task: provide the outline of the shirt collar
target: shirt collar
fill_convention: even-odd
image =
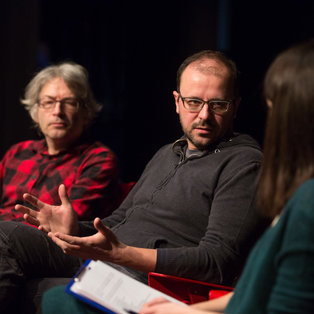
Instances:
[[[57,157],[62,156],[66,154],[77,154],[81,153],[88,144],[88,141],[84,141],[83,139],[79,140],[75,145],[73,145],[67,149],[56,154],[50,155],[48,152],[47,144],[44,138],[41,140],[37,141],[34,143],[34,147],[37,152],[44,156],[51,157]]]

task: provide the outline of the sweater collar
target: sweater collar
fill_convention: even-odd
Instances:
[[[232,142],[234,137],[235,137],[239,134],[232,134],[232,136],[210,145],[208,147],[205,151],[204,149],[201,154],[199,154],[199,150],[197,156],[202,156],[206,154],[214,152],[218,152],[222,149],[226,147],[232,146],[233,144]],[[181,138],[177,140],[173,143],[172,148],[173,152],[179,155],[184,154],[185,154],[187,147],[188,143],[187,142],[186,136],[182,136]],[[193,156],[193,155],[194,154],[190,155]]]

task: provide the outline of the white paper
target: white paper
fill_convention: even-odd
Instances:
[[[129,313],[125,310],[130,310],[136,312],[140,310],[143,304],[157,297],[163,297],[171,301],[183,304],[183,303],[130,277],[123,273],[100,261],[90,261],[86,268],[81,272],[77,279],[71,287],[70,290],[75,293],[85,297],[105,307],[112,311],[121,314]]]

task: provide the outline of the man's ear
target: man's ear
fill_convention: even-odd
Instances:
[[[236,118],[238,109],[241,101],[242,99],[239,95],[233,102],[234,109],[233,116],[234,120]]]
[[[38,107],[36,111],[37,112],[34,112],[31,116],[34,122],[38,124]]]
[[[177,113],[179,114],[179,93],[177,91],[173,91],[173,95],[175,100],[176,112]]]
[[[266,102],[269,109],[271,109],[273,106],[273,104],[271,100],[270,99],[266,99]]]

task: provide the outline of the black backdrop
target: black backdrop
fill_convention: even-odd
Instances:
[[[171,142],[182,134],[175,110],[172,92],[175,88],[176,70],[185,57],[202,49],[220,49],[229,54],[237,63],[242,73],[242,102],[236,124],[236,130],[249,133],[262,144],[265,113],[261,92],[264,73],[274,56],[279,52],[294,43],[314,36],[314,1],[299,0],[285,1],[179,0],[158,1],[80,0],[6,0],[1,2],[1,27],[0,31],[1,49],[0,93],[1,101],[0,129],[1,133],[0,150],[1,155],[15,142],[36,137],[29,118],[19,102],[25,86],[35,72],[46,65],[64,60],[72,60],[85,66],[89,70],[91,84],[96,97],[103,105],[103,109],[91,131],[95,138],[102,141],[113,149],[121,161],[121,180],[137,180],[146,163],[161,145]]]

